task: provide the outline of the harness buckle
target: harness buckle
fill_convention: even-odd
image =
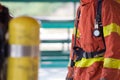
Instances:
[[[88,59],[89,58],[93,58],[94,57],[93,53],[90,53],[84,52],[83,55],[84,58]]]

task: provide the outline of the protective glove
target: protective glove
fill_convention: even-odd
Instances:
[[[66,78],[66,80],[73,80],[74,71],[74,67],[68,67],[68,72]]]

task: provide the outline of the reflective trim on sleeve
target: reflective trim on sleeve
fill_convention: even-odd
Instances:
[[[120,69],[120,59],[107,58],[104,59],[104,63],[103,67],[108,68]]]
[[[104,38],[105,37],[109,35],[113,32],[115,32],[120,35],[120,25],[114,24],[116,23],[111,23],[111,24],[103,27],[104,34]]]
[[[77,35],[77,37],[78,38],[80,38],[80,32],[81,31],[77,30],[77,34],[76,33],[76,27],[74,27],[73,33]]]
[[[85,59],[87,58],[82,58],[82,60],[78,61],[75,63],[75,67],[88,67],[95,63],[96,62],[103,61],[105,59],[102,57],[97,57],[97,58]]]

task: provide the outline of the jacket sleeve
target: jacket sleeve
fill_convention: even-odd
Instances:
[[[106,0],[103,3],[103,7],[104,7],[102,11],[102,14],[103,18],[102,16],[103,25],[104,39],[105,37],[106,51],[104,57],[104,61],[102,73],[101,78],[107,80],[118,80],[120,75],[120,74],[117,73],[120,73],[120,63],[119,65],[120,61],[120,2],[119,4],[120,0],[109,0],[109,2]],[[109,11],[109,15],[108,13]]]

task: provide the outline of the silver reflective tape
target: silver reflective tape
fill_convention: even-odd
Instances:
[[[39,46],[29,46],[15,45],[10,45],[10,57],[23,57],[27,56],[36,57],[38,56],[38,58],[40,53],[39,50]]]

